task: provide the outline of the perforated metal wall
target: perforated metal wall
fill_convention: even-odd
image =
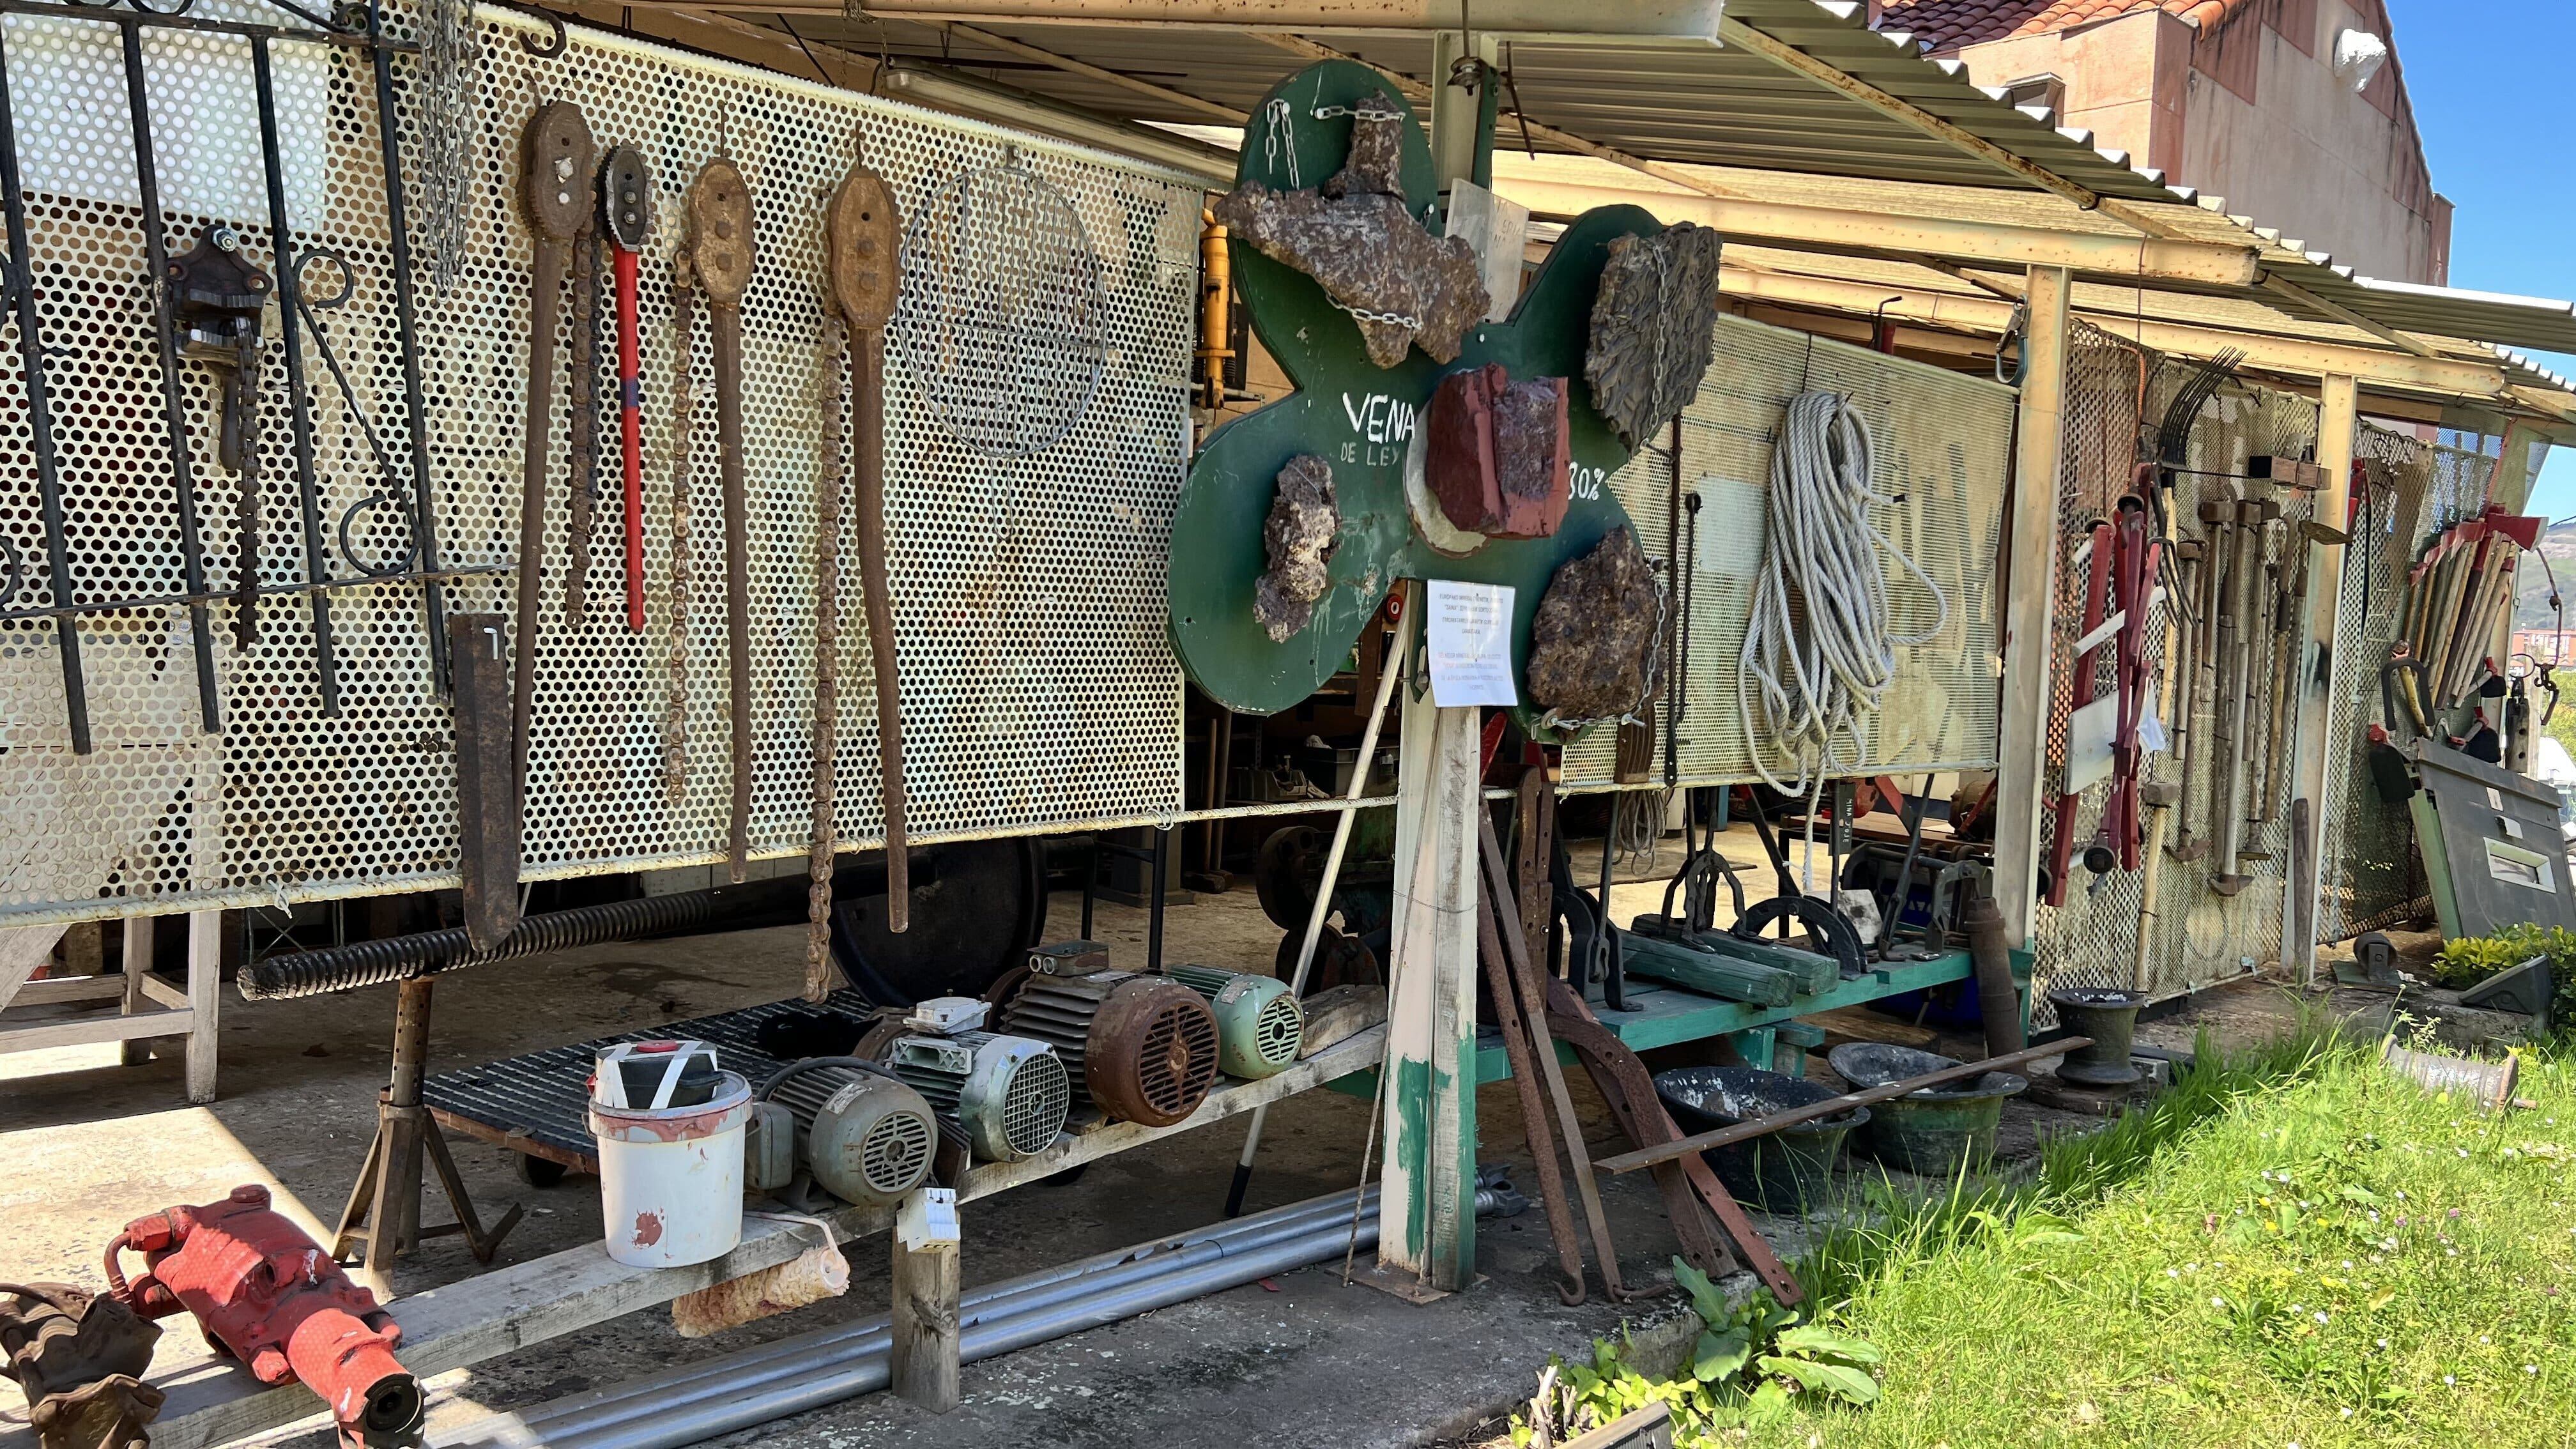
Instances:
[[[2037,952],[2034,1021],[2053,1025],[2043,992],[2062,985],[2117,985],[2167,997],[2277,959],[2287,859],[2288,804],[2295,785],[2285,767],[2270,784],[2269,820],[2245,826],[2242,872],[2251,880],[2232,896],[2211,888],[2209,860],[2182,861],[2163,851],[2151,912],[2143,913],[2145,873],[2072,874],[2064,906],[2040,910],[2033,935]],[[2140,421],[2152,432],[2191,368],[2159,361],[2106,334],[2079,328],[2070,359],[2067,466],[2061,480],[2061,523],[2069,550],[2127,485]],[[2292,526],[2310,514],[2307,496],[2241,479],[2251,455],[2313,457],[2317,404],[2293,395],[2229,384],[2199,411],[2168,503],[2182,537],[2197,536],[2197,507],[2205,497],[2272,496]],[[2081,618],[2083,579],[2060,569],[2049,800],[2064,772],[2066,715],[2071,701],[2072,644]],[[2215,776],[2204,750],[2213,730],[2198,745],[2189,783],[2193,814],[2205,823]],[[2150,617],[2148,641],[2161,694],[2168,670],[2168,608]],[[2097,828],[2108,787],[2096,786],[2081,798],[2074,834],[2079,847]],[[2179,781],[2176,761],[2169,752],[2149,757],[2149,780]],[[2182,713],[2189,682],[2177,679],[2167,721]]]
[[[516,202],[519,134],[539,100],[576,101],[602,145],[634,142],[652,164],[657,208],[642,264],[646,630],[629,634],[621,612],[613,344],[600,348],[603,466],[584,627],[563,618],[568,466],[551,477],[525,861],[535,878],[716,860],[725,837],[727,714],[713,374],[703,305],[692,339],[673,335],[670,259],[686,228],[679,197],[710,157],[729,153],[754,190],[759,261],[744,309],[756,743],[755,854],[801,853],[807,833],[815,490],[848,441],[818,436],[822,398],[845,383],[821,346],[821,204],[860,154],[912,211],[960,176],[1015,161],[1068,202],[1097,257],[1099,384],[1067,433],[1025,457],[995,458],[959,443],[906,363],[899,317],[886,376],[888,516],[916,838],[1152,817],[1181,805],[1180,671],[1163,638],[1168,527],[1183,470],[1200,191],[1183,178],[1096,153],[576,27],[561,58],[526,54],[527,20],[488,10],[481,17],[462,276],[443,297],[415,252],[438,544],[449,566],[510,564],[517,538],[531,240]],[[229,601],[211,607],[225,731],[200,735],[186,610],[166,607],[83,617],[96,753],[73,755],[53,628],[41,619],[0,624],[0,918],[25,922],[453,885],[456,845],[453,715],[431,686],[420,584],[395,582],[328,593],[342,698],[329,716],[318,691],[313,610],[300,595],[268,600],[252,647],[233,649]],[[69,580],[81,601],[180,593],[180,548],[115,30],[91,22],[6,17],[72,548]],[[366,431],[401,465],[408,422],[395,329],[373,85],[363,52],[280,42],[274,61],[285,189],[295,246],[345,255],[352,296],[318,321],[349,374],[349,397],[308,357],[323,557],[311,558],[296,485],[277,308],[267,318],[258,571],[273,584],[359,572],[331,525],[386,480]],[[144,32],[170,248],[184,253],[210,221],[230,224],[262,267],[272,256],[245,42],[233,37]],[[869,842],[881,829],[867,643],[854,587],[843,587],[839,832]],[[29,564],[18,607],[50,603],[22,376],[13,346],[0,366],[0,530]],[[240,479],[214,464],[215,374],[183,364],[211,589],[230,590],[241,566],[230,518]],[[685,345],[697,402],[684,499],[694,522],[688,576],[674,578],[673,405]],[[376,506],[350,530],[356,559],[379,568],[409,547],[402,507]],[[449,585],[451,611],[510,612],[510,576],[491,572]],[[395,58],[407,172],[419,169],[415,55]],[[665,778],[665,705],[675,666],[686,676],[678,790]],[[201,0],[196,13],[301,25],[253,0]],[[686,584],[688,628],[674,646],[671,601]]]
[[[1682,418],[1681,490],[1701,498],[1694,526],[1684,513],[1685,550],[1692,570],[1689,651],[1683,672],[1678,763],[1684,785],[1735,783],[1756,779],[1737,693],[1738,664],[1761,560],[1772,454],[1787,403],[1802,392],[1830,389],[1850,395],[1875,434],[1881,490],[1905,501],[1876,515],[1884,531],[1932,576],[1951,601],[1948,625],[1926,644],[1898,650],[1898,677],[1872,730],[1867,772],[1913,773],[1992,765],[1998,746],[1999,600],[1995,586],[2015,403],[2011,388],[1742,318],[1719,318],[1714,361]],[[1651,559],[1670,556],[1673,476],[1668,450],[1659,444],[1641,450],[1611,480]],[[1569,784],[1615,779],[1615,731],[1600,728],[1565,752],[1564,775]],[[1888,563],[1894,628],[1915,634],[1931,627],[1936,605],[1921,584]],[[1652,777],[1664,778],[1660,745]]]
[[[2362,932],[2390,927],[2430,908],[2408,810],[2380,799],[2370,776],[2365,731],[2374,723],[2386,724],[2380,674],[2397,634],[2405,573],[2433,537],[2486,508],[2495,460],[2465,450],[2429,443],[2364,421],[2355,455],[2365,462],[2366,487],[2356,486],[2353,543],[2346,557],[2337,627],[2337,696],[2328,739],[2329,808],[2320,860],[2323,871],[2316,934],[2320,945],[2343,941]]]

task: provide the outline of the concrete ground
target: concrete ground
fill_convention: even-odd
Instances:
[[[1536,1212],[1482,1226],[1477,1288],[1418,1308],[1317,1267],[965,1369],[963,1408],[935,1418],[879,1393],[736,1436],[782,1446],[1059,1444],[1403,1445],[1463,1436],[1525,1395],[1549,1353],[1583,1353],[1594,1336],[1677,1311],[1668,1291],[1633,1305],[1559,1305],[1544,1219]],[[321,1237],[359,1166],[388,1059],[393,993],[381,988],[328,998],[223,1005],[221,1099],[208,1108],[184,1107],[176,1059],[121,1069],[113,1045],[0,1057],[0,1137],[11,1170],[0,1188],[0,1277],[97,1283],[99,1248],[130,1218],[173,1203],[212,1201],[238,1182],[263,1181]],[[801,982],[803,929],[785,928],[682,941],[612,945],[469,970],[440,979],[431,1038],[432,1070],[788,996]],[[966,1208],[964,1262],[969,1285],[1208,1223],[1219,1216],[1242,1129],[1230,1122],[1098,1162],[1075,1182],[1034,1185]],[[854,1245],[848,1295],[707,1340],[681,1340],[658,1308],[433,1379],[433,1433],[503,1407],[519,1407],[886,1308],[887,1269],[881,1239]],[[1257,1209],[1349,1188],[1359,1175],[1367,1104],[1319,1090],[1273,1109],[1250,1205]],[[457,1139],[457,1162],[488,1222],[516,1201],[528,1214],[500,1250],[513,1263],[596,1238],[601,1228],[596,1182],[578,1176],[546,1191],[525,1186],[503,1149]],[[1169,958],[1267,971],[1279,938],[1247,887],[1168,913]],[[1647,1175],[1639,1173],[1602,1184],[1629,1284],[1668,1290],[1673,1239]],[[1517,1183],[1531,1187],[1514,1088],[1501,1083],[1478,1094],[1484,1160],[1515,1165]],[[433,1239],[399,1267],[397,1290],[413,1293],[478,1271],[457,1237]],[[2027,1156],[2042,1132],[2080,1128],[2091,1119],[2016,1103],[2004,1139],[2006,1156]],[[1141,962],[1145,913],[1103,903],[1095,930],[1122,964]],[[1874,1016],[1831,1023],[1841,1030],[1976,1051]],[[157,1369],[205,1355],[194,1327],[178,1319],[160,1341]],[[1616,1134],[1579,1071],[1569,1076],[1593,1144]],[[1660,880],[1620,888],[1618,918],[1659,905]],[[1763,1219],[1785,1256],[1797,1250],[1802,1224]],[[1079,899],[1058,896],[1049,933],[1071,935]],[[1725,843],[1739,862],[1760,859],[1750,839]],[[447,1218],[433,1186],[423,1216]],[[2278,1014],[2253,1005],[2246,1031]],[[1660,871],[1680,858],[1667,840]]]

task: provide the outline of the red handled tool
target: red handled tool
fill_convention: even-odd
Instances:
[[[640,326],[638,304],[640,252],[651,223],[651,180],[644,158],[635,147],[621,145],[610,152],[600,173],[604,219],[612,256],[617,323],[623,482],[624,566],[627,626],[632,633],[644,630]]]

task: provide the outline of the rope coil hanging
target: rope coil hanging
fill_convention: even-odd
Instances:
[[[1878,713],[1896,673],[1896,648],[1926,644],[1947,628],[1951,604],[1940,586],[1872,521],[1872,510],[1904,501],[1876,489],[1874,440],[1866,422],[1843,395],[1819,390],[1791,400],[1774,454],[1763,557],[1739,663],[1737,693],[1754,768],[1774,789],[1803,796],[1830,775],[1855,773],[1867,767],[1867,722]],[[1881,549],[1928,591],[1934,606],[1933,623],[1919,634],[1897,633],[1887,571],[1876,555]]]

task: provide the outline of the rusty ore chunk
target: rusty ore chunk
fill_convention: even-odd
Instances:
[[[1269,567],[1256,583],[1255,616],[1274,643],[1283,643],[1310,623],[1315,602],[1325,591],[1338,525],[1330,466],[1320,457],[1301,453],[1281,470],[1263,532]]]
[[[1593,307],[1585,371],[1595,405],[1625,444],[1634,449],[1688,404],[1711,360],[1719,290],[1720,238],[1714,231],[1683,222],[1647,237],[1622,237],[1612,241]]]
[[[1541,600],[1533,622],[1527,672],[1530,699],[1561,725],[1616,717],[1644,706],[1659,685],[1660,663],[1653,657],[1660,614],[1657,581],[1631,530],[1624,525],[1607,536],[1592,552],[1559,568]]]
[[[1561,522],[1570,497],[1567,387],[1564,378],[1542,378],[1513,383],[1499,364],[1449,374],[1436,391],[1427,415],[1426,478],[1448,522],[1463,530],[1497,538],[1534,538],[1552,535]]]
[[[1263,254],[1311,276],[1334,303],[1354,313],[1371,361],[1381,369],[1398,366],[1414,343],[1439,363],[1456,360],[1465,330],[1484,316],[1488,302],[1477,257],[1465,238],[1434,238],[1412,215],[1402,197],[1375,192],[1331,198],[1316,190],[1279,192],[1249,181],[1215,204],[1216,219]]]

